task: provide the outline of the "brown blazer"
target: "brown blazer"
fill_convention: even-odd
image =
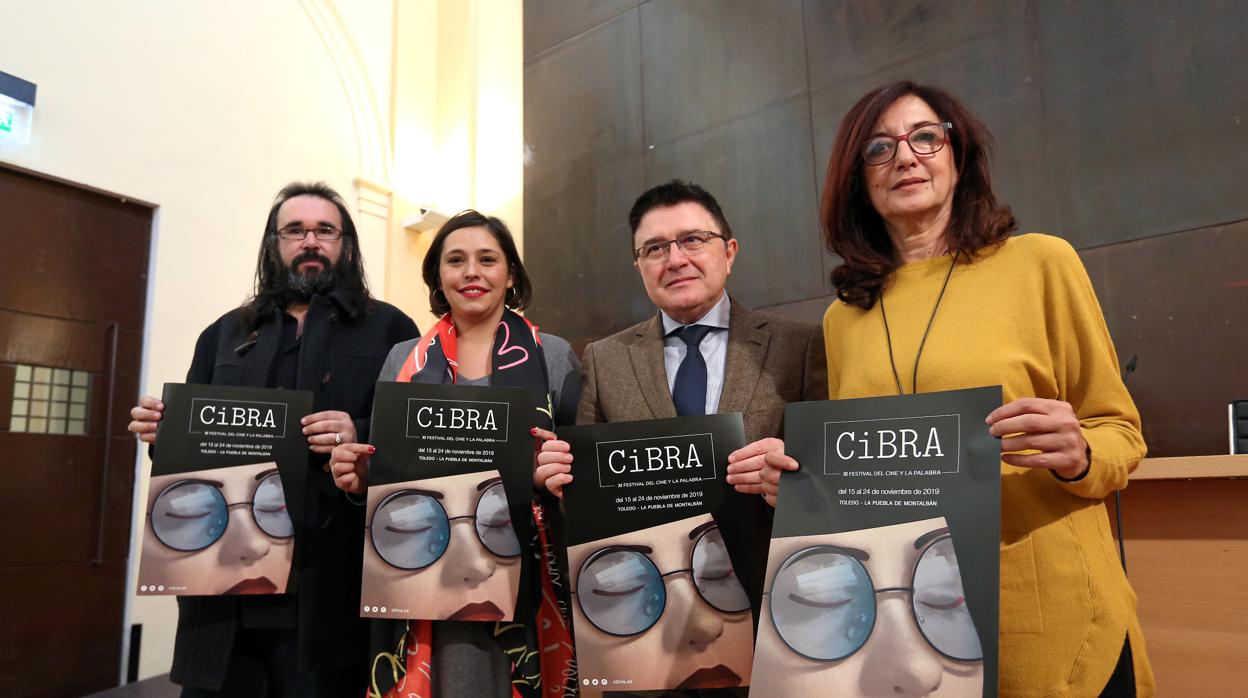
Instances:
[[[826,399],[827,391],[825,350],[820,326],[751,310],[734,299],[731,304],[724,384],[718,412],[743,412],[747,442],[781,436],[784,405],[789,402]],[[583,359],[585,375],[576,423],[631,421],[678,416],[668,386],[663,355],[663,334],[661,318],[657,313],[653,318],[586,346]]]

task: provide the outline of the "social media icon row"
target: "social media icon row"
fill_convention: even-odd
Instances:
[[[600,679],[587,679],[582,679],[583,685],[590,686],[604,686],[608,685],[608,680],[604,678]]]
[[[364,612],[379,613],[387,613],[387,607],[383,606],[374,606],[366,605],[362,608]]]
[[[148,591],[162,592],[166,589],[164,585],[141,585],[140,590],[142,592],[150,592]]]

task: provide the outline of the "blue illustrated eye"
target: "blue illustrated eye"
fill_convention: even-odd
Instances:
[[[476,531],[483,546],[492,553],[501,557],[515,557],[521,553],[521,547],[512,525],[504,488],[502,482],[496,482],[484,491],[478,501],[476,512]]]
[[[859,560],[831,549],[815,549],[797,553],[782,565],[773,582],[770,603],[771,617],[778,634],[795,652],[812,659],[827,661],[845,658],[857,651],[865,642],[874,624],[876,609],[872,580]]]
[[[262,474],[250,499],[236,503],[227,502],[221,489],[223,483],[206,480],[186,480],[174,482],[159,493],[153,503],[149,520],[154,534],[161,543],[176,550],[190,552],[202,550],[212,545],[222,538],[228,528],[231,507],[250,505],[250,513],[254,522],[263,533],[273,538],[286,539],[293,537],[293,526],[287,510],[281,479],[276,469]]]
[[[692,558],[693,577],[698,590],[705,601],[713,607],[723,612],[732,613],[742,612],[750,608],[750,602],[745,590],[736,575],[725,543],[719,528],[715,527],[707,530],[699,538],[694,547]]]
[[[173,549],[187,552],[201,550],[208,547],[221,538],[228,524],[229,510],[223,495],[217,487],[203,482],[189,481],[174,484],[160,493],[154,503],[151,518],[152,530],[161,542]]]
[[[583,564],[578,580],[578,595],[581,608],[589,621],[605,633],[621,636],[638,634],[652,627],[660,617],[666,605],[666,590],[661,573],[646,555],[634,550],[609,549],[604,553],[593,556]]]
[[[836,661],[844,659],[861,649],[873,632],[876,619],[876,593],[908,593],[914,623],[932,649],[947,658],[959,661],[982,661],[983,653],[978,634],[969,610],[951,537],[946,533],[924,548],[913,570],[910,585],[876,589],[870,575],[860,561],[833,546],[817,546],[796,552],[783,562],[771,582],[769,607],[772,623],[781,639],[797,654],[816,661]]]
[[[257,526],[267,535],[277,538],[288,538],[293,536],[293,525],[288,512],[281,479],[277,472],[272,472],[261,480],[257,487],[253,500],[253,513]]]
[[[450,536],[450,522],[441,504],[434,498],[422,493],[402,492],[385,499],[375,511],[370,533],[375,550],[389,564],[400,569],[417,570],[430,566],[444,554],[449,544]]]
[[[932,646],[943,655],[962,661],[972,661],[982,659],[983,652],[978,633],[966,602],[960,571],[951,538],[947,536],[935,541],[922,553],[914,573],[913,611],[921,632]]]
[[[666,608],[667,585],[671,580],[684,579],[685,573],[703,602],[722,613],[742,613],[750,609],[750,601],[733,568],[722,535],[717,526],[701,527],[689,558],[689,567],[661,572],[647,553],[627,546],[611,546],[597,551],[582,563],[575,593],[582,611],[590,622],[601,631],[616,636],[636,635],[647,631],[657,623]]]

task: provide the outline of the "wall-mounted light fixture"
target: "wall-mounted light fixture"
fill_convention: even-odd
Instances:
[[[420,206],[417,213],[406,217],[402,220],[402,224],[405,229],[412,232],[421,233],[438,229],[442,225],[449,220],[448,216],[428,207]]]

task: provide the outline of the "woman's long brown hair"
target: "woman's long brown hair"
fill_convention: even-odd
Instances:
[[[876,89],[859,99],[842,120],[826,172],[821,202],[821,223],[827,246],[844,261],[832,271],[832,280],[839,300],[864,309],[872,308],[899,262],[881,218],[871,204],[863,177],[862,148],[883,112],[901,97],[913,94],[927,103],[941,120],[952,123],[947,147],[951,148],[958,177],[951,214],[945,234],[949,252],[972,257],[986,248],[999,246],[1017,226],[1009,206],[999,204],[992,189],[988,154],[993,139],[984,125],[948,92],[940,88],[902,80]]]

